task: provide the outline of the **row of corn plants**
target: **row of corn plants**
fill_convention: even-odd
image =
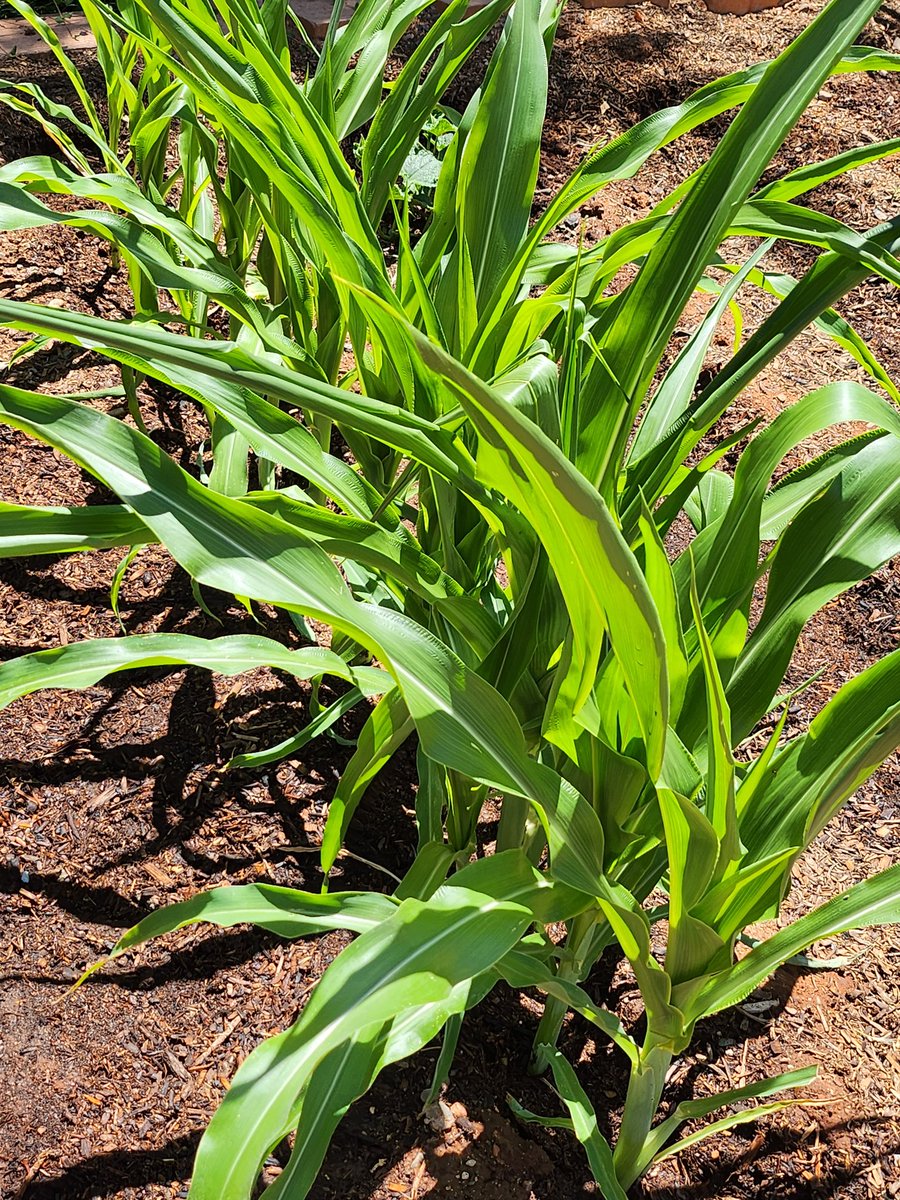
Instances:
[[[594,151],[535,217],[535,190],[558,3],[516,0],[473,98],[452,122],[427,221],[397,183],[457,74],[508,6],[500,0],[469,19],[458,1],[429,25],[397,75],[384,78],[389,55],[425,5],[361,3],[345,29],[333,23],[315,66],[299,84],[291,75],[283,3],[129,0],[113,10],[84,0],[105,47],[104,78],[130,119],[97,127],[87,155],[62,125],[84,120],[32,90],[27,101],[68,159],[28,159],[0,168],[1,227],[67,222],[108,240],[129,264],[138,320],[118,322],[2,299],[3,325],[91,349],[195,399],[211,420],[214,468],[199,479],[168,458],[141,429],[137,387],[129,423],[74,400],[0,385],[0,420],[62,451],[118,496],[118,504],[61,508],[0,505],[0,550],[8,556],[162,544],[197,584],[328,624],[331,645],[290,648],[262,635],[208,638],[161,634],[88,641],[0,665],[0,704],[45,687],[88,688],[118,670],[184,664],[232,675],[265,664],[303,679],[342,678],[350,689],[293,738],[235,761],[247,769],[293,754],[355,704],[371,706],[330,806],[320,857],[326,881],[368,784],[410,737],[418,740],[417,855],[393,895],[243,886],[215,889],[152,914],[118,941],[113,956],[191,922],[252,923],[290,938],[341,927],[359,935],[325,972],[294,1026],[259,1046],[242,1065],[199,1146],[191,1194],[197,1200],[248,1200],[270,1152],[290,1136],[290,1159],[267,1196],[307,1196],[339,1119],[386,1065],[443,1036],[436,1088],[450,1063],[464,1015],[500,981],[545,997],[532,1067],[551,1070],[565,1115],[519,1115],[571,1127],[606,1200],[617,1200],[660,1157],[791,1102],[770,1097],[810,1081],[808,1069],[680,1105],[659,1121],[668,1071],[701,1020],[741,1001],[780,965],[822,937],[900,919],[900,866],[855,886],[736,958],[735,943],[750,925],[779,913],[798,856],[900,741],[900,651],[845,683],[804,732],[789,737],[783,679],[802,629],[822,606],[900,553],[900,394],[873,352],[831,306],[872,274],[900,284],[900,217],[863,234],[796,202],[814,187],[900,149],[897,140],[857,147],[759,186],[759,180],[815,94],[833,73],[899,70],[900,57],[853,45],[878,0],[835,0],[779,58],[711,84]],[[562,219],[700,123],[735,108],[739,111],[709,160],[648,216],[589,246],[552,240]],[[874,386],[839,380],[723,440],[715,427],[741,390],[810,324],[854,356]],[[556,1039],[568,1011],[591,1023],[622,1054],[631,1082],[612,1146]],[[698,382],[714,333],[746,288],[763,288],[777,303],[708,384]],[[640,988],[646,1019],[639,1036],[583,985],[606,950],[625,956]],[[807,438],[852,421],[866,430],[790,473],[782,465]],[[766,267],[778,239],[819,248],[814,267],[797,280]],[[711,295],[707,313],[675,356],[669,342],[697,291]],[[493,853],[477,850],[477,823],[489,795],[502,811]],[[100,206],[61,214],[39,198],[51,192]],[[674,553],[669,530],[684,515],[693,529],[688,549]],[[676,1141],[680,1125],[737,1104],[731,1113]],[[720,464],[742,445],[733,474]]]

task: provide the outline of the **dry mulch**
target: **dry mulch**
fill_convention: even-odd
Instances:
[[[0,713],[0,1195],[17,1200],[154,1200],[185,1195],[196,1141],[241,1059],[261,1040],[293,1021],[316,980],[347,939],[339,934],[290,945],[255,931],[186,930],[107,969],[72,995],[68,986],[131,923],[156,907],[217,884],[260,880],[319,889],[315,847],[333,785],[350,750],[336,741],[320,741],[301,757],[259,773],[221,771],[235,752],[274,742],[304,722],[305,688],[265,670],[227,681],[185,669],[120,676],[82,693],[37,693]],[[781,971],[743,1008],[705,1024],[672,1080],[673,1098],[711,1091],[815,1061],[823,1065],[811,1105],[735,1131],[651,1172],[637,1192],[655,1200],[798,1200],[813,1195],[855,1200],[900,1194],[900,991],[895,930],[866,930],[814,951],[854,958],[838,972]],[[568,1200],[595,1193],[579,1149],[568,1136],[517,1125],[502,1102],[507,1090],[532,1109],[554,1112],[550,1089],[524,1072],[539,1005],[499,990],[467,1022],[443,1107],[429,1128],[419,1111],[437,1050],[388,1070],[345,1120],[312,1195],[316,1200],[486,1196],[496,1200]],[[778,52],[822,5],[817,1],[743,19],[714,16],[686,3],[669,9],[566,11],[556,48],[540,190],[548,196],[589,147],[716,76]],[[120,554],[108,553],[0,562],[0,653],[5,656],[120,631],[107,597]],[[76,232],[55,227],[0,238],[0,273],[6,293],[112,316],[129,313],[128,289],[102,248]],[[798,729],[844,679],[899,643],[900,574],[892,565],[829,606],[804,637],[791,669],[798,678],[824,666],[825,673],[791,717]],[[787,915],[794,916],[898,857],[900,778],[894,759],[870,781],[799,865]],[[779,157],[778,170],[900,132],[896,76],[837,79],[815,103]],[[119,606],[127,631],[177,630],[208,635],[260,628],[222,597],[207,597],[222,625],[198,610],[186,578],[158,548],[147,548],[128,571]],[[397,874],[413,854],[414,751],[409,747],[373,787],[352,828],[348,848]],[[109,498],[66,459],[20,435],[0,430],[0,500],[36,503],[99,503]],[[588,241],[645,212],[710,153],[725,123],[719,120],[657,156],[651,168],[598,198],[582,214]],[[855,363],[812,333],[752,386],[729,421],[773,413],[821,382],[859,375]],[[900,175],[890,159],[817,191],[814,204],[862,230],[897,210]],[[4,378],[21,386],[75,393],[117,386],[117,370],[93,355],[53,345],[16,364]],[[195,461],[204,430],[192,404],[159,388],[141,398],[152,436],[187,466]],[[564,1031],[564,1046],[601,1111],[621,1102],[622,1062],[575,1020]],[[871,281],[841,306],[897,379],[896,298],[886,285]],[[599,999],[610,993],[626,1019],[638,1014],[636,994],[627,970],[603,963],[589,985]],[[25,121],[3,119],[0,153],[5,160],[49,149]],[[384,876],[347,857],[336,887],[383,887]],[[869,31],[872,43],[900,49],[900,22],[888,8]],[[263,609],[264,630],[289,641],[297,636],[285,620]],[[748,329],[763,319],[767,303],[751,295],[745,313]],[[797,272],[812,256],[800,249],[784,253],[781,268]],[[46,59],[46,90],[63,96],[64,84]],[[22,335],[0,334],[0,358],[7,357]],[[708,365],[728,355],[725,332]],[[456,89],[462,104],[471,80]]]

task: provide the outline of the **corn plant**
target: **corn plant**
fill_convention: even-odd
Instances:
[[[89,229],[112,242],[137,272],[132,281],[138,306],[150,288],[168,290],[178,304],[191,281],[199,293],[230,310],[228,300],[249,275],[268,302],[293,332],[309,331],[312,280],[302,278],[311,257],[295,227],[292,210],[270,185],[267,143],[309,184],[328,178],[330,197],[317,197],[341,211],[333,187],[354,189],[338,145],[371,121],[382,95],[386,63],[397,42],[426,7],[421,1],[388,6],[371,0],[358,4],[346,27],[333,20],[313,72],[299,85],[293,81],[286,27],[289,11],[286,0],[270,0],[261,7],[238,0],[223,0],[217,5],[196,0],[179,13],[165,4],[145,9],[129,0],[113,9],[90,0],[81,5],[95,35],[104,76],[108,118],[102,122],[83,77],[49,25],[22,0],[13,2],[55,54],[86,116],[54,102],[32,83],[0,83],[0,102],[30,115],[56,143],[69,167],[41,156],[6,165],[3,182],[24,184],[32,196],[46,191],[98,202],[122,215],[111,222],[95,211],[60,215],[33,202],[17,206],[11,192],[4,211],[4,228],[56,221]],[[383,186],[385,170],[396,176],[445,90],[508,3],[497,0],[470,20],[459,20],[466,7],[456,0],[435,22],[392,87],[394,116],[412,106],[412,126],[383,133],[385,165],[373,175]],[[247,152],[248,132],[217,116],[223,101],[234,119],[253,119],[256,144]],[[222,276],[206,275],[207,294],[190,272],[215,265]],[[186,320],[202,325],[205,309],[180,306]],[[245,65],[248,82],[241,83],[234,62]],[[424,80],[419,78],[424,63],[438,53]],[[188,49],[189,70],[173,56]],[[316,138],[323,143],[324,155],[311,153]]]
[[[809,1080],[804,1071],[683,1105],[654,1125],[671,1059],[686,1050],[698,1021],[741,1000],[780,964],[821,937],[900,918],[900,867],[858,885],[734,960],[735,941],[750,924],[778,912],[799,854],[900,740],[900,651],[846,683],[803,734],[788,738],[781,683],[802,628],[822,605],[900,552],[897,388],[869,348],[829,306],[873,272],[900,283],[898,220],[863,234],[793,202],[816,184],[898,150],[895,141],[866,146],[753,189],[804,108],[833,71],[897,70],[898,58],[851,45],[878,2],[835,0],[779,59],[710,85],[591,154],[536,220],[531,220],[557,5],[518,0],[442,161],[430,224],[415,243],[404,203],[394,201],[400,251],[391,271],[377,234],[405,160],[444,89],[490,24],[438,20],[383,98],[380,66],[366,87],[333,26],[314,80],[298,88],[260,20],[234,5],[213,10],[175,0],[136,0],[197,112],[239,151],[264,240],[286,291],[274,325],[234,279],[216,293],[247,334],[224,341],[0,300],[3,324],[95,349],[196,399],[271,468],[257,490],[194,479],[138,430],[76,402],[0,385],[0,420],[54,445],[105,484],[121,503],[84,509],[0,508],[0,548],[8,555],[161,543],[198,584],[274,605],[332,627],[332,645],[291,651],[263,635],[209,639],[164,635],[99,640],[15,659],[0,667],[0,703],[43,687],[84,687],[134,666],[190,664],[230,674],[265,664],[312,681],[331,674],[350,683],[347,696],[284,744],[239,759],[246,768],[295,752],[352,704],[377,696],[331,804],[320,857],[327,877],[368,783],[413,732],[418,737],[418,855],[394,895],[302,892],[259,885],[215,890],[150,916],[118,942],[113,955],[190,922],[252,922],[290,937],[341,927],[360,935],[326,972],[294,1027],[260,1046],[242,1066],[199,1147],[192,1197],[247,1198],[271,1149],[294,1130],[292,1155],[271,1196],[306,1196],[340,1117],[385,1066],[444,1032],[447,1064],[463,1017],[499,980],[546,996],[533,1065],[552,1069],[559,1094],[604,1195],[617,1199],[656,1159],[695,1139],[670,1144],[682,1122],[753,1097],[767,1102],[713,1122],[712,1131],[783,1105],[766,1097]],[[589,247],[548,243],[553,227],[608,183],[635,173],[658,147],[736,105],[741,109],[707,165],[648,217]],[[718,465],[739,438],[715,439],[714,426],[741,388],[812,322],[847,348],[888,396],[842,381],[805,396],[753,436],[730,477]],[[627,1058],[631,1080],[615,1148],[602,1138],[588,1100],[554,1043],[568,1010],[592,1022]],[[715,329],[744,286],[763,286],[781,302],[704,389],[696,384]],[[640,1040],[581,986],[599,955],[616,945],[640,986],[648,1022]],[[851,420],[870,430],[772,484],[786,456],[813,434]],[[791,281],[765,267],[775,238],[823,248],[807,276]],[[698,288],[715,296],[707,315],[665,372],[659,368],[686,304]],[[502,807],[495,849],[474,859],[478,818],[489,793]],[[692,545],[671,561],[663,540],[681,511],[694,523]],[[356,177],[339,145],[360,115],[369,124]],[[722,243],[735,233],[760,240],[745,263],[727,262]],[[784,708],[760,753],[745,748],[761,717]],[[226,281],[220,247],[207,244],[203,270]],[[309,480],[308,487],[278,488],[278,466]],[[354,467],[330,450],[333,427],[353,454]],[[188,256],[166,267],[192,288]],[[766,603],[751,633],[750,602],[760,587]],[[613,294],[608,285],[633,264],[633,281]],[[35,201],[10,179],[12,205]],[[562,921],[569,933],[559,946],[546,928]],[[353,369],[339,374],[345,344],[353,348]],[[652,949],[666,919],[664,958]]]
[[[587,1017],[629,1057],[633,1077],[615,1158],[575,1115],[584,1105],[552,1047],[547,1053],[607,1196],[616,1196],[654,1160],[684,1117],[703,1115],[714,1103],[686,1107],[654,1130],[651,1123],[671,1057],[686,1048],[695,1021],[743,998],[780,963],[818,938],[900,916],[900,868],[892,868],[776,934],[736,964],[731,952],[737,932],[778,906],[792,862],[821,825],[900,739],[899,654],[892,655],[841,689],[806,734],[779,745],[783,720],[760,757],[738,770],[732,758],[728,708],[705,631],[702,639],[711,721],[705,770],[693,759],[660,766],[653,796],[612,842],[603,827],[613,823],[554,766],[531,758],[520,722],[500,693],[417,623],[391,609],[355,599],[326,552],[287,520],[205,489],[135,430],[72,402],[2,388],[2,419],[65,450],[121,496],[141,538],[159,537],[196,579],[330,620],[337,630],[374,650],[391,678],[349,669],[338,655],[320,648],[289,652],[262,636],[203,640],[164,634],[93,642],[15,659],[0,669],[0,698],[6,702],[42,686],[88,687],[112,671],[139,666],[191,663],[230,674],[266,663],[305,679],[331,673],[368,692],[386,690],[376,713],[401,702],[432,765],[501,791],[504,805],[525,798],[539,821],[527,843],[447,872],[458,853],[443,837],[425,843],[396,895],[309,894],[263,885],[218,889],[152,915],[119,941],[116,955],[159,933],[202,919],[224,925],[247,920],[291,937],[338,926],[361,934],[327,972],[295,1028],[260,1047],[242,1068],[203,1141],[197,1164],[194,1195],[247,1196],[270,1149],[297,1123],[297,1141],[281,1190],[301,1196],[310,1185],[337,1119],[383,1065],[427,1042],[447,1020],[477,1002],[498,979],[543,991]],[[578,529],[579,561],[620,561],[583,592],[618,632],[621,663],[646,667],[652,649],[665,674],[664,606],[653,603],[649,580],[587,482],[535,428],[493,391],[479,388],[469,411],[496,422],[498,457],[533,480],[520,503],[535,526],[549,495],[557,531]],[[647,1007],[648,1030],[642,1046],[573,980],[571,967],[616,937],[633,966]],[[652,914],[634,896],[667,871],[669,935],[664,965],[651,955]],[[717,1098],[726,1103],[808,1080],[806,1071]],[[563,952],[543,931],[547,924],[569,919],[579,939]],[[633,697],[646,710],[665,704],[664,678]],[[538,870],[529,859],[547,842],[550,866]],[[385,756],[402,727],[367,754]],[[760,1111],[742,1110],[737,1120],[753,1119]]]
[[[0,228],[7,230],[53,223],[84,229],[108,241],[127,266],[137,315],[149,319],[172,307],[193,334],[208,335],[216,312],[224,314],[229,338],[301,363],[328,381],[337,379],[345,340],[341,304],[319,246],[340,237],[341,220],[373,261],[382,255],[373,224],[367,218],[339,144],[373,119],[382,93],[386,61],[398,40],[427,5],[419,1],[387,7],[378,0],[363,0],[343,28],[334,17],[313,73],[299,86],[292,79],[286,31],[287,0],[258,5],[236,0],[144,9],[129,2],[112,9],[89,0],[82,6],[98,41],[110,119],[104,128],[79,70],[60,46],[52,29],[23,2],[15,3],[55,53],[87,114],[88,123],[29,84],[0,85],[0,101],[31,114],[59,146],[68,164],[39,155],[0,167]],[[365,145],[379,160],[366,175],[386,196],[444,92],[510,0],[496,0],[467,20],[463,0],[455,0],[433,23],[391,88],[390,123],[370,132]],[[210,409],[213,485],[234,495],[246,490],[248,444]],[[60,214],[37,197],[50,192],[85,200],[99,207]],[[131,414],[141,426],[136,381],[131,367],[123,367]],[[66,128],[77,131],[104,168],[98,174]],[[271,486],[273,466],[261,456],[259,478]],[[330,424],[309,424],[323,445],[328,443]]]

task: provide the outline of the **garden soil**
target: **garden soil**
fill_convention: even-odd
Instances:
[[[156,1200],[185,1196],[196,1142],[240,1062],[261,1039],[287,1027],[347,937],[338,934],[292,943],[244,929],[183,931],[107,967],[74,993],[71,984],[132,923],[157,907],[218,884],[260,881],[319,889],[316,847],[330,796],[350,750],[336,740],[317,741],[303,756],[256,773],[223,771],[233,754],[277,742],[305,721],[306,689],[265,669],[226,681],[194,670],[124,675],[81,693],[41,692],[0,713],[0,1196],[7,1200]],[[900,1196],[900,958],[896,929],[868,930],[814,948],[815,956],[848,960],[837,970],[782,969],[742,1007],[704,1024],[670,1080],[670,1102],[817,1062],[821,1069],[806,1104],[724,1134],[653,1170],[634,1193],[646,1200],[856,1200]],[[551,1088],[525,1071],[540,1005],[499,989],[468,1019],[442,1104],[421,1112],[437,1048],[387,1070],[344,1120],[312,1193],[313,1200],[465,1200],[570,1200],[596,1194],[579,1147],[569,1135],[519,1124],[505,1103],[507,1093],[537,1112],[557,1113]],[[540,194],[545,199],[590,147],[717,76],[777,53],[822,5],[804,2],[749,18],[718,17],[679,2],[669,9],[566,10],[554,55]],[[121,632],[108,595],[121,556],[109,553],[0,561],[0,656]],[[899,643],[900,574],[895,563],[823,610],[794,656],[792,680],[823,672],[790,712],[796,732],[843,681]],[[126,281],[102,246],[74,231],[58,227],[0,236],[0,284],[5,294],[113,317],[129,313]],[[900,772],[894,759],[875,775],[799,864],[785,917],[801,914],[848,885],[899,859]],[[292,627],[270,610],[250,616],[211,593],[202,611],[181,571],[158,549],[146,548],[131,563],[120,591],[119,616],[128,632],[175,631],[203,634],[262,630],[292,642]],[[408,747],[369,790],[334,876],[339,888],[388,888],[413,855],[414,750]],[[777,165],[779,171],[900,132],[898,77],[850,77],[830,83],[792,136]],[[662,152],[636,179],[605,192],[569,224],[589,242],[640,215],[707,158],[726,124],[724,117]],[[104,491],[56,452],[0,428],[0,500],[49,504],[104,502]],[[734,427],[777,410],[823,382],[860,375],[855,362],[812,333],[753,384],[727,419]],[[117,386],[117,371],[92,354],[52,344],[11,364],[3,381],[55,392],[99,392]],[[900,172],[890,159],[814,193],[813,204],[863,230],[898,211]],[[144,388],[142,405],[153,439],[189,467],[202,455],[203,426],[190,402],[162,389]],[[896,292],[871,281],[841,306],[895,378],[900,379]],[[601,1115],[622,1105],[623,1063],[574,1019],[562,1039]],[[603,961],[587,986],[633,1022],[640,1011],[634,981],[620,963]],[[0,130],[2,160],[50,150],[39,131],[6,111]],[[0,74],[22,78],[37,70],[46,91],[68,98],[51,59],[0,63]],[[900,13],[886,5],[866,40],[900,51]],[[744,302],[745,328],[753,329],[769,308],[752,293]],[[784,251],[782,269],[801,271],[813,255]],[[0,358],[9,360],[24,335],[0,334]],[[729,354],[727,328],[709,356],[710,371]],[[271,1180],[285,1161],[280,1151],[266,1167]],[[458,87],[458,103],[477,78],[477,68]],[[697,304],[675,344],[701,313]],[[109,410],[120,400],[89,400]]]

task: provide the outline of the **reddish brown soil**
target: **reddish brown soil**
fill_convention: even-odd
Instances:
[[[304,722],[306,691],[266,670],[225,681],[192,671],[156,671],[121,677],[82,693],[39,693],[0,713],[0,1196],[14,1200],[154,1200],[185,1195],[196,1141],[240,1061],[262,1038],[287,1026],[345,939],[340,934],[290,945],[250,931],[183,931],[100,973],[73,995],[68,985],[134,921],[154,908],[219,883],[261,880],[317,889],[321,881],[313,848],[347,747],[321,740],[300,758],[262,772],[222,773],[234,752],[277,741]],[[654,1170],[637,1191],[648,1200],[798,1200],[813,1195],[855,1200],[900,1195],[900,973],[895,931],[867,931],[815,949],[819,956],[856,955],[849,967],[823,974],[784,969],[753,998],[771,1004],[738,1010],[705,1024],[672,1079],[672,1101],[816,1061],[823,1065],[811,1105],[738,1129]],[[387,1071],[343,1123],[313,1194],[314,1200],[382,1200],[420,1197],[567,1200],[596,1193],[579,1148],[568,1135],[516,1124],[503,1102],[507,1091],[536,1111],[556,1112],[552,1091],[524,1071],[540,1005],[499,990],[467,1021],[446,1097],[448,1129],[431,1130],[419,1112],[437,1048]],[[777,52],[821,7],[819,0],[744,19],[717,17],[692,7],[565,13],[555,54],[541,193],[546,197],[590,146],[716,76]],[[0,562],[0,653],[5,656],[120,631],[107,596],[120,555],[111,553]],[[792,718],[799,728],[841,681],[899,642],[900,573],[889,567],[827,608],[804,639],[792,669],[799,677],[826,668]],[[6,292],[109,315],[129,312],[127,286],[93,240],[56,228],[0,238],[0,272]],[[799,866],[787,916],[794,916],[898,857],[900,778],[894,761],[870,781]],[[863,140],[897,136],[900,113],[896,76],[836,80],[806,116],[779,160],[780,171]],[[186,579],[161,551],[150,548],[131,566],[122,590],[121,616],[128,631],[177,630],[206,634],[260,628],[237,608],[208,596],[222,626],[198,610]],[[414,755],[409,747],[373,787],[350,832],[349,849],[398,874],[412,860]],[[34,503],[103,502],[101,490],[60,456],[20,435],[0,431],[0,499]],[[670,148],[635,180],[609,191],[583,212],[588,240],[646,211],[712,151],[721,120]],[[821,382],[859,374],[855,364],[817,335],[808,335],[755,383],[728,421],[771,413]],[[897,211],[900,175],[890,159],[818,192],[815,204],[862,229]],[[118,372],[95,356],[55,345],[15,364],[3,379],[23,386],[70,392],[113,387]],[[602,1115],[622,1102],[623,1063],[573,1020],[562,1041]],[[142,397],[152,437],[187,465],[194,461],[204,429],[192,405],[159,389]],[[896,296],[875,281],[860,289],[843,308],[897,379]],[[627,1021],[639,1015],[634,983],[620,965],[603,963],[588,985],[599,999],[610,994]],[[26,121],[3,116],[0,153],[5,160],[50,149]],[[338,886],[381,888],[388,880],[353,858],[345,858]],[[886,8],[869,40],[900,49],[897,14]],[[296,636],[285,621],[263,610],[264,630],[289,641]],[[745,304],[748,328],[761,321],[767,303],[750,294]],[[44,58],[42,86],[62,97],[60,74]],[[812,256],[799,250],[784,254],[782,268],[798,271]],[[0,357],[7,357],[22,335],[0,334]],[[0,73],[35,71],[34,62],[4,66]],[[725,334],[709,362],[728,356]],[[460,102],[478,74],[457,88]]]

